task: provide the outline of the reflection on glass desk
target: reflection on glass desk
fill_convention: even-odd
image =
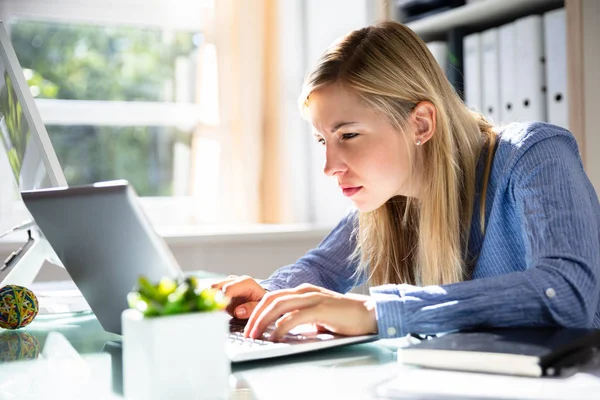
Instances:
[[[375,384],[395,376],[397,368],[394,351],[374,343],[353,345],[306,354],[232,365],[232,373],[230,377],[230,399],[264,399],[305,398],[318,392],[318,398],[375,398]],[[101,354],[110,354],[110,362],[105,365],[111,371],[99,371],[99,380],[108,375],[113,381],[105,383],[112,387],[113,394],[119,399],[123,393],[121,337],[104,331],[94,315],[89,313],[79,314],[61,314],[56,316],[40,315],[26,328],[16,331],[0,331],[0,399],[5,398],[2,391],[5,383],[2,372],[18,361],[27,361],[39,357],[50,333],[55,332],[62,334],[77,352],[83,357]]]

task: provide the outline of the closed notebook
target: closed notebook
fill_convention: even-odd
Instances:
[[[398,360],[404,364],[443,369],[527,376],[559,376],[564,369],[576,367],[590,361],[600,346],[600,330],[555,328],[523,328],[519,329],[503,329],[472,332],[451,333],[398,350]]]

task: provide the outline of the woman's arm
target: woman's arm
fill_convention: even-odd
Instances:
[[[516,164],[511,178],[515,204],[522,218],[521,228],[527,256],[527,267],[525,271],[442,286],[433,286],[421,288],[408,285],[386,285],[370,289],[375,299],[379,333],[383,337],[401,336],[409,333],[436,333],[482,326],[506,327],[513,326],[549,326],[588,327],[600,325],[597,315],[600,291],[600,260],[598,214],[598,201],[583,170],[572,138],[560,135],[545,139],[535,144],[524,153]]]
[[[293,264],[280,268],[260,284],[267,290],[275,290],[295,287],[304,283],[308,283],[342,293],[346,292],[356,285],[361,283],[364,279],[357,280],[353,275],[356,270],[356,263],[349,259],[354,250],[356,242],[352,234],[357,213],[353,211],[348,214],[316,248],[311,250]]]

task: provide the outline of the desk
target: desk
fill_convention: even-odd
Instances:
[[[377,399],[376,388],[391,380],[416,375],[406,374],[396,361],[396,353],[383,341],[326,350],[315,353],[232,365],[230,380],[230,399],[256,400],[282,399]],[[0,348],[6,349],[6,340],[15,340],[17,332],[26,337],[34,336],[40,351],[44,346],[50,332],[60,332],[83,357],[104,354],[106,362],[94,372],[116,399],[122,398],[122,370],[119,350],[108,346],[107,342],[121,339],[118,335],[106,333],[92,313],[75,315],[38,316],[31,325],[18,331],[0,331]],[[10,388],[11,375],[6,373],[8,367],[21,364],[6,359],[6,354],[0,354],[0,399],[22,398],[10,395],[6,388]],[[421,374],[419,379],[425,391],[452,376],[452,372],[431,371],[431,380]],[[600,371],[598,371],[598,391],[579,393],[572,399],[600,399]],[[504,383],[518,385],[519,378],[502,377]],[[501,384],[489,388],[490,393],[502,394]],[[528,391],[522,398],[550,398],[544,395],[540,397]],[[488,375],[479,375],[483,381],[494,376]],[[425,396],[413,397],[406,398],[434,398]],[[505,395],[494,398],[507,398]],[[427,375],[428,370],[421,370]]]
[[[232,373],[230,377],[230,399],[248,399],[329,398],[362,399],[375,398],[374,384],[386,378],[390,378],[396,375],[395,352],[385,347],[369,343],[322,351],[317,353],[232,365]],[[110,374],[101,374],[100,379],[105,376],[112,376],[112,387],[117,399],[122,397],[122,371],[119,358],[119,351],[105,346],[107,342],[120,339],[120,336],[105,332],[94,316],[90,313],[81,315],[46,316],[40,315],[27,327],[18,331],[0,331],[0,341],[16,340],[15,333],[30,334],[39,342],[39,352],[43,347],[50,332],[60,332],[82,356],[105,353],[111,354],[112,362],[106,367],[111,369]],[[4,360],[0,367],[0,399],[14,398],[2,390],[7,387],[5,370],[12,362]]]

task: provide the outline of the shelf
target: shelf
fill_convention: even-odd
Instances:
[[[565,4],[563,0],[480,0],[480,1],[467,4],[463,6],[406,24],[426,41],[438,38],[443,35],[449,30],[453,28],[462,27],[473,28],[473,30],[501,24],[520,17],[534,13],[540,13],[561,7]]]

